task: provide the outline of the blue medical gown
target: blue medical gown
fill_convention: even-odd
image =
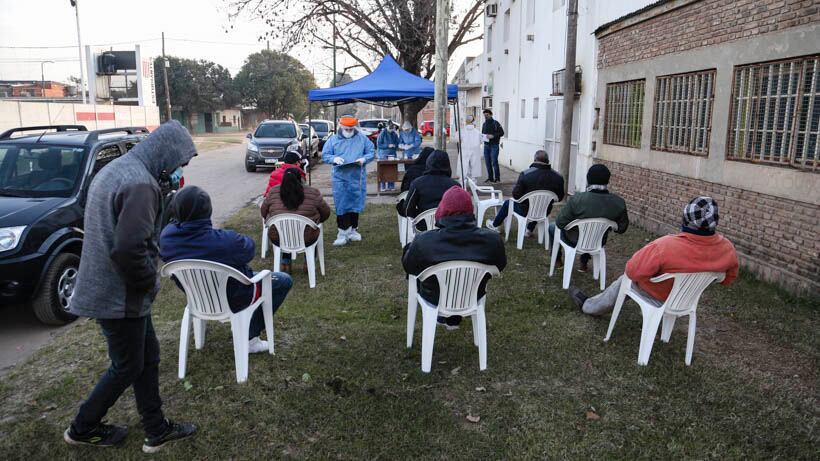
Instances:
[[[389,145],[399,146],[399,135],[395,132],[391,132],[387,130],[383,130],[379,135],[377,139],[377,153],[379,159],[385,159],[391,156],[396,156],[396,147],[390,148]]]
[[[325,142],[322,154],[322,161],[332,165],[332,184],[336,215],[340,215],[351,212],[360,213],[364,211],[366,199],[366,164],[374,159],[375,155],[373,143],[363,134],[358,131],[352,138],[345,138],[336,133]],[[333,160],[336,156],[343,158],[345,163],[341,166],[333,165]],[[360,158],[365,158],[365,165],[360,165],[355,161]]]
[[[422,140],[419,132],[415,129],[411,129],[410,131],[401,130],[399,137],[400,137],[400,144],[409,144],[413,146],[413,147],[404,151],[406,158],[412,158],[420,152],[420,148]]]

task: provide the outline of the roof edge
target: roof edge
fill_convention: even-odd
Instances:
[[[630,27],[688,5],[703,1],[701,0],[659,0],[655,2],[604,24],[595,29],[593,33],[599,39],[616,32]]]

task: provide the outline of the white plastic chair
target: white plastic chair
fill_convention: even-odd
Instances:
[[[593,262],[593,278],[600,281],[600,290],[604,290],[606,281],[606,253],[603,244],[603,237],[609,229],[617,229],[617,224],[609,219],[601,218],[577,219],[569,223],[564,230],[565,232],[576,226],[579,232],[578,241],[574,248],[562,241],[561,236],[562,231],[556,226],[555,231],[549,275],[553,277],[559,249],[563,248],[565,256],[562,288],[568,290],[576,253],[589,253]]]
[[[626,296],[635,300],[642,310],[643,323],[638,358],[638,365],[647,365],[659,325],[663,319],[661,340],[668,343],[677,317],[689,315],[688,335],[685,362],[688,367],[691,363],[696,327],[696,312],[700,297],[707,287],[715,281],[722,282],[726,274],[719,272],[701,272],[699,273],[667,273],[650,279],[654,284],[673,278],[673,287],[667,300],[662,304],[658,301],[635,289],[632,282],[625,274],[622,278],[619,293],[604,341],[608,341],[620,312]]]
[[[262,218],[262,229],[261,252],[261,259],[265,259],[268,251],[269,245],[269,229],[265,222],[265,218]],[[260,209],[263,205],[264,201],[260,205]]]
[[[485,275],[499,276],[498,267],[467,261],[450,261],[429,267],[417,276],[410,275],[408,279],[407,348],[412,347],[417,305],[421,305],[422,315],[422,361],[421,368],[423,372],[429,373],[431,369],[433,347],[438,316],[448,317],[453,316],[472,317],[474,345],[478,347],[480,371],[487,368],[486,324],[485,309],[486,296],[478,300],[478,289]],[[433,276],[437,277],[439,288],[439,299],[437,305],[431,305],[418,294],[417,281],[422,282]]]
[[[279,237],[279,245],[273,245],[274,253],[273,270],[280,271],[281,265],[281,255],[283,251],[291,254],[294,261],[298,253],[305,253],[308,271],[309,283],[310,288],[315,288],[316,282],[315,259],[318,252],[321,275],[325,275],[324,244],[323,225],[314,223],[311,219],[297,214],[283,213],[269,218],[266,223],[266,227],[275,226]],[[316,242],[308,247],[305,242],[304,233],[307,226],[320,231],[319,237]]]
[[[545,249],[549,251],[549,239],[547,235],[549,223],[549,218],[547,213],[552,202],[558,202],[558,198],[556,194],[550,191],[542,190],[536,190],[526,194],[519,199],[509,198],[509,204],[508,215],[505,221],[505,241],[508,240],[513,218],[517,223],[518,228],[517,245],[517,249],[523,249],[523,244],[526,228],[529,222],[537,222],[538,241],[540,244],[544,243]],[[520,204],[528,200],[528,208],[527,215],[523,216],[515,212],[514,203]]]
[[[433,208],[422,212],[413,219],[407,218],[408,223],[407,230],[407,243],[413,242],[416,234],[420,232],[417,225],[423,221],[426,225],[426,230],[431,230],[435,228],[435,214],[437,209]]]
[[[187,302],[181,322],[178,377],[185,379],[190,326],[193,322],[195,346],[199,351],[205,344],[205,321],[230,322],[233,340],[237,383],[246,382],[248,376],[249,328],[252,316],[258,307],[262,306],[270,355],[274,353],[274,337],[271,271],[263,270],[251,278],[228,266],[209,261],[191,259],[175,261],[165,265],[161,271],[162,276],[168,277],[175,276],[185,291]],[[262,281],[262,296],[246,308],[234,314],[229,307],[226,290],[227,283],[231,278],[245,285],[251,285]]]
[[[473,178],[467,178],[467,183],[472,195],[474,207],[476,211],[477,224],[479,228],[484,226],[484,216],[489,208],[499,207],[503,205],[503,198],[502,191],[495,189],[490,186],[480,186],[476,184]],[[480,194],[489,194],[489,198],[481,199]]]
[[[409,220],[407,217],[400,215],[397,211],[397,216],[399,232],[400,243],[403,248],[408,242],[408,224]],[[408,190],[400,193],[397,197],[396,201],[399,203],[407,198]]]

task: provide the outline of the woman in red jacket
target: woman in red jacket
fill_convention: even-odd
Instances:
[[[271,188],[281,184],[285,171],[292,168],[297,169],[303,179],[307,176],[305,173],[298,165],[301,159],[298,153],[294,152],[287,152],[282,159],[284,163],[273,171],[270,176],[268,185],[263,196],[267,197]]]

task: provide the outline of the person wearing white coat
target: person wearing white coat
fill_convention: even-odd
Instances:
[[[481,163],[483,159],[482,155],[481,134],[474,124],[474,117],[468,115],[466,124],[461,134],[462,150],[464,174],[469,178],[476,179],[480,177],[482,173]]]

